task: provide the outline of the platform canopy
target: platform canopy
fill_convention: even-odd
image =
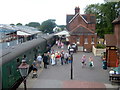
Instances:
[[[59,32],[54,35],[56,35],[60,36],[65,35],[66,36],[70,36],[69,32],[65,30],[60,32]]]
[[[25,32],[21,31],[17,31],[17,35],[22,35],[20,36],[24,35],[22,36],[26,35],[27,35],[27,36],[32,34]]]

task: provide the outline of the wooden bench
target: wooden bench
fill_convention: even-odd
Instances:
[[[120,74],[113,74],[109,76],[109,81],[111,81],[113,83],[120,83]]]

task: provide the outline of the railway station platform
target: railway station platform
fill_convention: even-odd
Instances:
[[[73,78],[71,81],[71,64],[66,64],[60,65],[60,64],[52,66],[53,65],[48,65],[48,68],[46,69],[42,68],[38,70],[37,75],[38,73],[38,77],[36,78],[32,78],[32,71],[27,78],[27,83],[26,81],[27,88],[87,88],[91,88],[95,90],[97,89],[104,90],[119,90],[118,87],[120,86],[116,85],[112,85],[110,81],[109,80],[109,67],[107,70],[103,70],[102,67],[102,61],[100,57],[95,57],[92,53],[78,52],[73,54]],[[87,58],[86,67],[82,68],[81,60],[80,59],[82,58],[83,54],[86,55]],[[88,64],[88,59],[91,55],[92,56],[94,60],[94,68],[90,68]],[[57,48],[57,46],[53,46],[52,49],[54,49],[56,51],[60,51],[64,50],[66,53],[67,49],[67,46],[65,46],[62,50],[61,48]],[[24,88],[24,84],[22,82],[21,84],[18,88],[18,90],[21,88]]]

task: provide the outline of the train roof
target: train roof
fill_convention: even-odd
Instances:
[[[45,39],[47,39],[51,37],[54,35],[44,36],[44,38],[43,37],[29,41],[26,42],[21,44],[19,44],[17,46],[14,46],[15,47],[9,48],[10,49],[2,50],[1,52],[3,53],[0,55],[0,67],[1,65],[9,61],[13,60],[15,58],[21,54],[25,52],[28,50],[38,45],[39,44],[45,41]],[[44,38],[45,38],[45,39]]]

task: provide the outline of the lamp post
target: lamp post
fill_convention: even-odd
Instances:
[[[70,53],[71,57],[71,79],[73,79],[73,53]]]
[[[24,83],[24,90],[28,89],[26,87],[26,76],[28,75],[29,67],[29,66],[26,62],[26,60],[22,60],[22,62],[18,68],[22,77],[23,77]]]

